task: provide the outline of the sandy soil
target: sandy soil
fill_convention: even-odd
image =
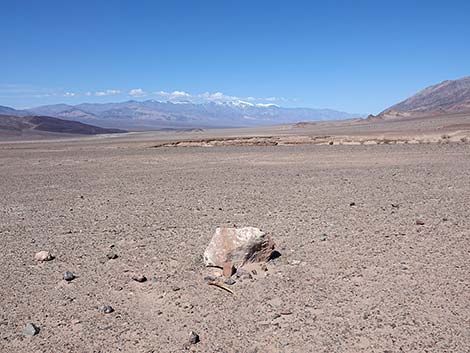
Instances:
[[[204,148],[152,148],[162,136],[149,134],[115,138],[92,138],[58,142],[8,143],[0,144],[0,244],[2,249],[0,259],[0,351],[9,352],[232,352],[470,352],[470,208],[470,144],[363,145],[231,146]],[[211,273],[202,265],[202,254],[217,225],[258,226],[272,235],[282,256],[251,280],[239,281],[232,286],[235,296],[207,284],[203,277]],[[34,253],[48,249],[57,258],[41,264],[34,262]],[[30,321],[42,329],[35,337],[24,337],[21,330]],[[63,271],[73,271],[78,277],[69,284],[62,279]],[[190,330],[200,334],[200,343],[188,345]],[[137,273],[144,273],[149,280],[141,284],[130,278]],[[103,315],[98,307],[109,304],[116,312]],[[111,249],[119,256],[115,260],[105,258]]]

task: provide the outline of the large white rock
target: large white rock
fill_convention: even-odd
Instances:
[[[263,232],[259,229],[254,227],[232,228],[218,227],[207,248],[204,253],[204,262],[206,266],[211,266],[224,267],[225,264],[232,264],[238,267],[242,266],[248,262],[265,262],[269,260],[274,249],[275,245],[270,236]]]

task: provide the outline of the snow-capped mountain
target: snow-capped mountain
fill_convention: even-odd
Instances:
[[[116,103],[84,103],[76,105],[61,104],[41,106],[26,110],[18,111],[18,115],[38,115],[49,116],[89,123],[99,124],[103,126],[121,127],[131,129],[144,129],[164,127],[232,127],[270,125],[308,121],[336,120],[359,117],[358,115],[327,109],[295,108],[288,108],[280,107],[274,104],[256,104],[240,100],[224,102],[210,102],[198,104],[189,101],[165,102],[154,100],[130,101]]]

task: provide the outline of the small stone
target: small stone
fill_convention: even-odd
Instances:
[[[175,292],[180,290],[181,288],[177,286],[173,286],[172,288],[173,292],[174,290]]]
[[[261,270],[266,271],[268,271],[268,269],[266,265],[267,264],[261,264],[260,266]]]
[[[36,325],[32,323],[28,323],[24,328],[23,331],[23,335],[28,336],[33,336],[37,335],[40,331],[40,328],[36,326]]]
[[[254,269],[250,272],[254,275],[257,275],[257,273],[256,269]]]
[[[183,303],[181,304],[182,308],[190,310],[193,309],[194,306],[190,303],[188,302]]]
[[[399,204],[392,203],[391,206],[394,208],[399,208]]]
[[[352,206],[350,207],[355,206],[356,206],[355,202],[350,202],[349,206]]]
[[[198,344],[196,343],[200,342],[200,338],[198,334],[193,331],[191,331],[189,337],[189,343],[192,344]]]
[[[423,225],[426,223],[422,220],[418,219],[417,221],[416,219],[416,225]]]
[[[290,262],[292,263],[290,264],[295,265],[300,265],[301,261],[297,260],[294,260]]]
[[[47,251],[41,251],[37,253],[36,252],[34,259],[39,262],[48,261],[52,260],[54,257]]]
[[[108,305],[105,305],[99,308],[100,312],[107,314],[114,312],[114,310],[112,306]]]
[[[231,277],[224,280],[225,285],[226,284],[229,285],[233,285],[237,282],[232,278]]]
[[[235,275],[237,278],[244,279],[251,279],[253,278],[251,274],[249,272],[242,268],[238,268]]]
[[[74,273],[69,271],[66,271],[63,275],[63,279],[68,282],[74,280],[75,278],[76,277]]]
[[[212,281],[216,281],[216,277],[212,276],[205,276],[204,279],[204,281],[208,282]]]
[[[321,236],[320,234],[319,240],[322,241],[326,241],[327,239],[327,235],[326,234],[322,234]]]
[[[119,257],[118,256],[117,254],[113,252],[109,252],[106,256],[107,258],[111,260],[111,259],[115,259]]]
[[[139,275],[133,275],[132,278],[134,281],[141,283],[146,282],[147,280],[146,276],[142,274],[137,274]]]
[[[151,282],[154,283],[158,283],[158,281],[157,277],[153,276],[155,277],[152,277]]]

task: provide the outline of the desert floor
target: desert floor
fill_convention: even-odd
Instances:
[[[0,351],[7,352],[241,352],[470,352],[470,144],[332,145],[187,147],[154,147],[152,134],[125,137],[110,137],[51,142],[0,143],[0,308]],[[268,264],[268,270],[231,285],[234,295],[208,285],[203,278],[212,272],[203,267],[202,254],[217,226],[256,226],[271,234],[282,256]],[[33,259],[36,251],[50,250],[56,259],[39,264]],[[23,337],[22,328],[30,322],[40,327],[39,335]],[[67,284],[61,277],[66,270],[74,272],[78,278]],[[200,334],[200,343],[188,345],[190,330]],[[147,283],[132,281],[133,274],[146,274]],[[98,309],[107,304],[116,310],[106,315]],[[106,259],[110,250],[119,256],[115,259]]]

